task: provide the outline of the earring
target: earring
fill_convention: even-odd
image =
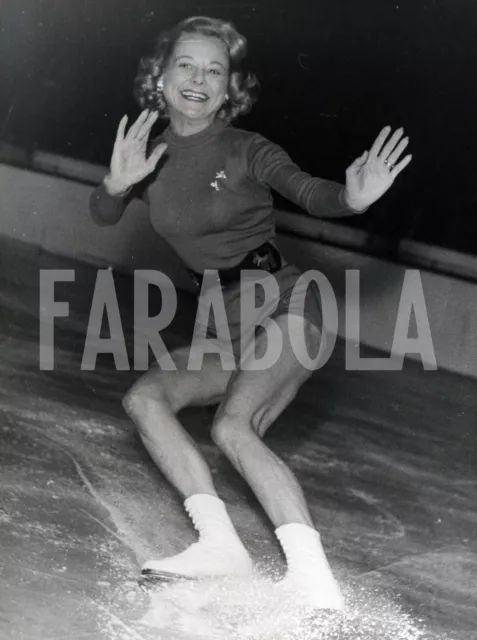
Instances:
[[[162,78],[158,81],[157,86],[157,87],[159,91],[163,91],[164,87],[164,83]]]

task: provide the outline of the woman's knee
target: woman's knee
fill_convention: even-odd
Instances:
[[[226,454],[233,454],[237,453],[258,437],[262,438],[262,424],[266,416],[266,412],[258,411],[251,414],[245,410],[242,402],[242,407],[219,407],[212,424],[211,433],[211,437],[216,446]]]
[[[260,390],[254,376],[247,376],[246,382],[242,381],[244,388],[242,393],[234,393],[222,402],[217,411],[212,425],[211,436],[215,444],[224,451],[239,448],[245,443],[258,438],[262,439],[278,417],[297,395],[303,381],[298,373],[292,370],[293,376],[283,381],[281,385],[274,388],[268,384]],[[252,387],[253,393],[249,392]],[[253,396],[258,393],[258,397]]]
[[[168,390],[168,386],[161,371],[157,371],[152,374],[149,372],[136,381],[123,397],[122,402],[124,408],[126,412],[130,417],[134,418],[140,415],[150,407],[158,403],[165,403],[173,408],[174,402]]]
[[[212,422],[211,433],[211,437],[213,441],[222,451],[226,452],[239,446],[249,435],[253,430],[251,421],[239,412],[223,410],[220,406]]]

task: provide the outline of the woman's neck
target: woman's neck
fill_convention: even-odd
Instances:
[[[185,137],[196,134],[206,129],[214,122],[214,118],[197,120],[192,120],[179,114],[173,113],[175,114],[170,114],[170,124],[171,128],[176,135]]]

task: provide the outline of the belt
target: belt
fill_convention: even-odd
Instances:
[[[241,272],[245,270],[254,270],[259,269],[272,274],[282,268],[282,258],[280,253],[276,247],[268,241],[259,247],[249,252],[241,262],[237,265],[228,269],[218,270],[218,276],[222,287],[227,286],[235,282],[240,281]],[[196,286],[201,287],[202,285],[203,275],[188,268],[187,269],[189,275]]]

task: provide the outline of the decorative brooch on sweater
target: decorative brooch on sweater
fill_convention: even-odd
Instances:
[[[218,180],[221,179],[227,179],[227,177],[224,171],[221,171],[217,173],[216,172],[215,181],[211,182],[210,185],[211,186],[218,191],[220,190]]]

